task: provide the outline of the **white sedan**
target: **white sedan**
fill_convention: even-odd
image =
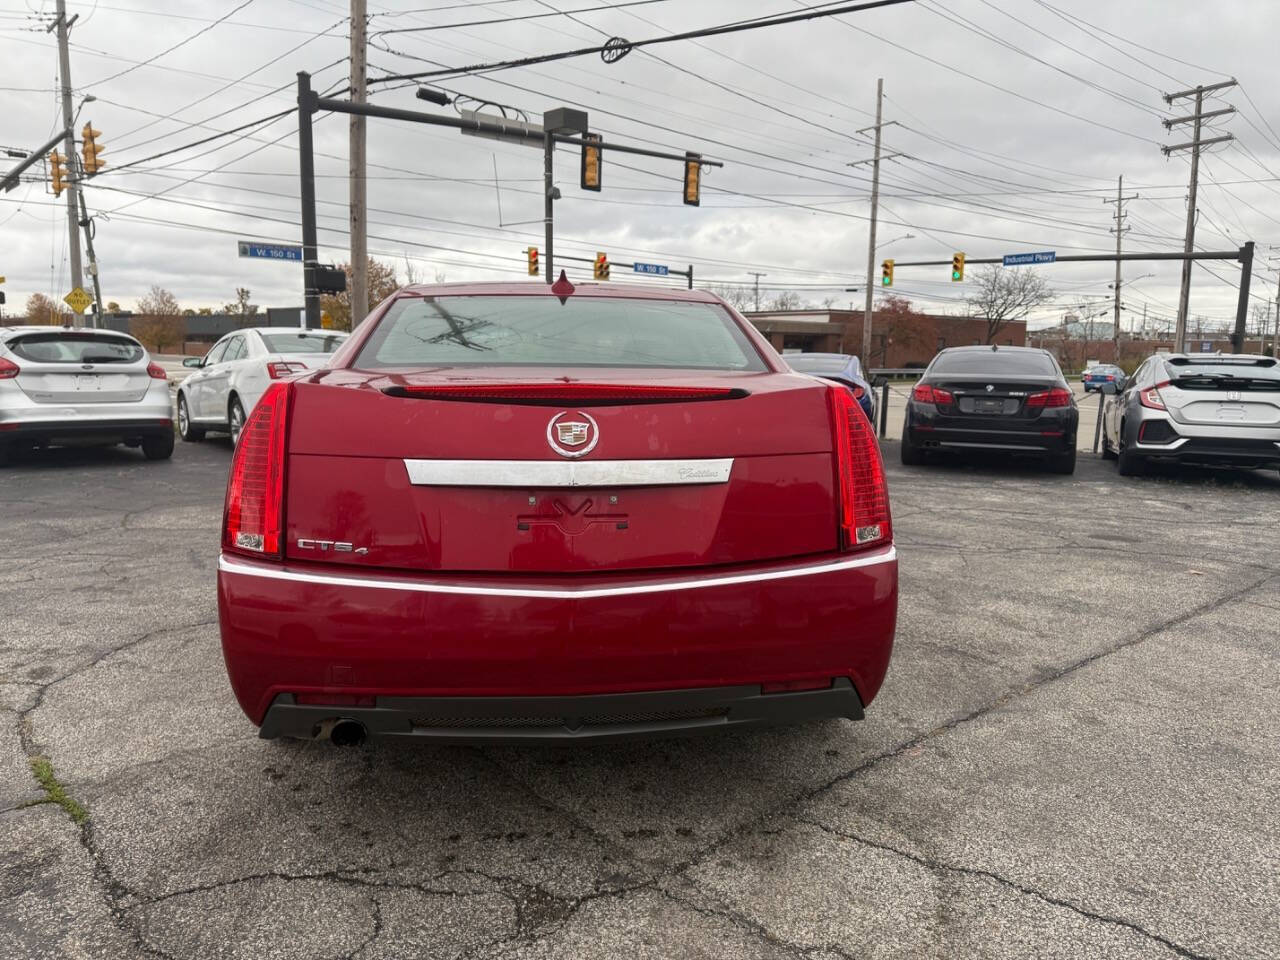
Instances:
[[[184,366],[195,369],[179,386],[177,399],[179,432],[182,439],[189,442],[202,440],[207,431],[229,432],[235,443],[246,419],[271,381],[293,374],[326,366],[331,354],[348,338],[345,332],[301,329],[296,327],[259,327],[240,329],[226,335],[213,346],[203,358],[191,357],[184,360]]]

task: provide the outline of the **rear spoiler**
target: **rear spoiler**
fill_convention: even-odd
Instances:
[[[587,383],[483,384],[459,383],[436,385],[393,385],[381,389],[386,396],[432,400],[555,406],[578,404],[597,406],[739,399],[750,395],[741,388]]]

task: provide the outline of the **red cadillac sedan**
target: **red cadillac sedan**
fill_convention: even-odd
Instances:
[[[833,717],[860,718],[886,676],[896,622],[897,566],[884,470],[873,430],[848,390],[792,372],[749,323],[709,292],[568,283],[411,286],[384,302],[322,369],[273,383],[246,420],[229,473],[218,581],[221,639],[232,688],[262,737],[326,738],[343,745],[388,736],[447,742],[591,741],[712,731]]]

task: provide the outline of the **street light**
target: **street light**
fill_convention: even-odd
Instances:
[[[877,244],[876,250],[879,250],[899,241],[916,238],[914,234],[907,233],[899,237],[887,241],[883,243]]]

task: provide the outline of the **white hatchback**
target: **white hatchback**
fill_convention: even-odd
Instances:
[[[117,444],[141,447],[148,460],[168,459],[172,454],[174,443],[169,387],[165,371],[152,360],[140,342],[128,334],[106,330],[50,326],[0,327],[0,463],[16,448],[58,445]]]
[[[177,399],[179,432],[183,440],[189,442],[202,440],[207,430],[227,432],[236,441],[247,417],[270,382],[292,374],[325,367],[331,355],[348,337],[344,332],[286,327],[257,327],[240,329],[226,335],[213,346],[203,358],[191,357],[184,360],[184,366],[195,369],[180,385]]]

